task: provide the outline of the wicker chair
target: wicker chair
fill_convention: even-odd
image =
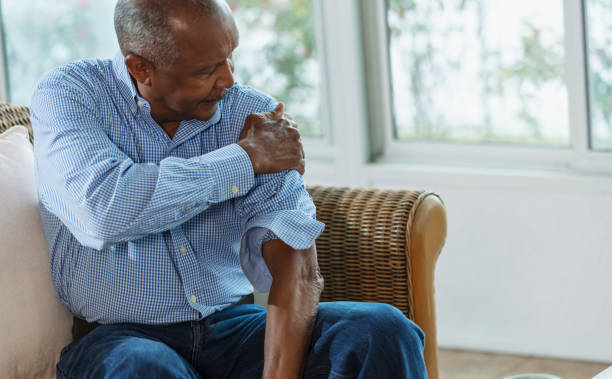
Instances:
[[[382,302],[394,305],[423,329],[426,335],[425,358],[430,378],[438,378],[437,349],[434,298],[434,270],[437,259],[446,238],[446,215],[444,206],[437,195],[423,191],[389,191],[373,189],[359,189],[312,186],[307,188],[317,208],[317,218],[326,224],[326,229],[317,241],[318,259],[325,282],[325,289],[320,300],[327,301],[337,300]],[[28,108],[0,104],[0,132],[14,125],[24,125],[31,130]]]

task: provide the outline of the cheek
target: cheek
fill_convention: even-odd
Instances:
[[[180,99],[184,103],[198,103],[209,96],[213,88],[214,81],[210,80],[191,80],[186,82],[178,84],[176,88],[177,100]]]

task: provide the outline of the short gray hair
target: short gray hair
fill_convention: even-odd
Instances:
[[[169,20],[169,15],[177,13],[186,9],[196,12],[191,14],[212,15],[219,8],[214,0],[118,0],[115,8],[114,19],[114,24],[120,48],[124,56],[131,53],[141,56],[157,66],[167,66],[177,61],[180,56],[180,52],[175,40]]]

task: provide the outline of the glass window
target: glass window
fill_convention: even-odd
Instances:
[[[591,145],[594,150],[612,150],[612,2],[608,0],[588,0],[585,2],[587,19],[587,28],[588,65],[591,129]]]
[[[59,1],[37,0],[5,0],[1,2],[8,76],[9,96],[11,103],[29,105],[36,84],[43,74],[53,68],[72,61],[84,58],[112,58],[118,50],[113,23],[114,1],[102,0],[79,0]]]
[[[284,102],[287,110],[297,122],[303,136],[323,136],[322,122],[319,91],[320,75],[319,63],[317,57],[313,5],[313,0],[229,0],[240,30],[240,44],[234,56],[237,80],[267,93]]]
[[[466,0],[388,0],[388,19],[395,127],[395,138],[402,140],[440,140],[460,142],[493,142],[565,146],[569,145],[568,99],[564,76],[563,0],[518,0],[508,1]]]

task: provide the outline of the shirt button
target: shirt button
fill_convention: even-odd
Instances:
[[[186,254],[187,250],[188,249],[184,246],[182,246],[180,247],[180,251],[182,254]]]
[[[239,190],[237,186],[233,186],[231,190],[232,193],[234,194],[238,193]]]
[[[188,206],[184,209],[188,212],[193,208],[190,206]]]
[[[192,303],[195,303],[197,299],[195,295],[191,295],[190,300]]]
[[[136,113],[136,109],[133,107],[131,107],[130,110],[132,114],[135,114]]]
[[[137,103],[138,107],[142,108],[144,105],[144,103],[142,101],[138,101]]]

